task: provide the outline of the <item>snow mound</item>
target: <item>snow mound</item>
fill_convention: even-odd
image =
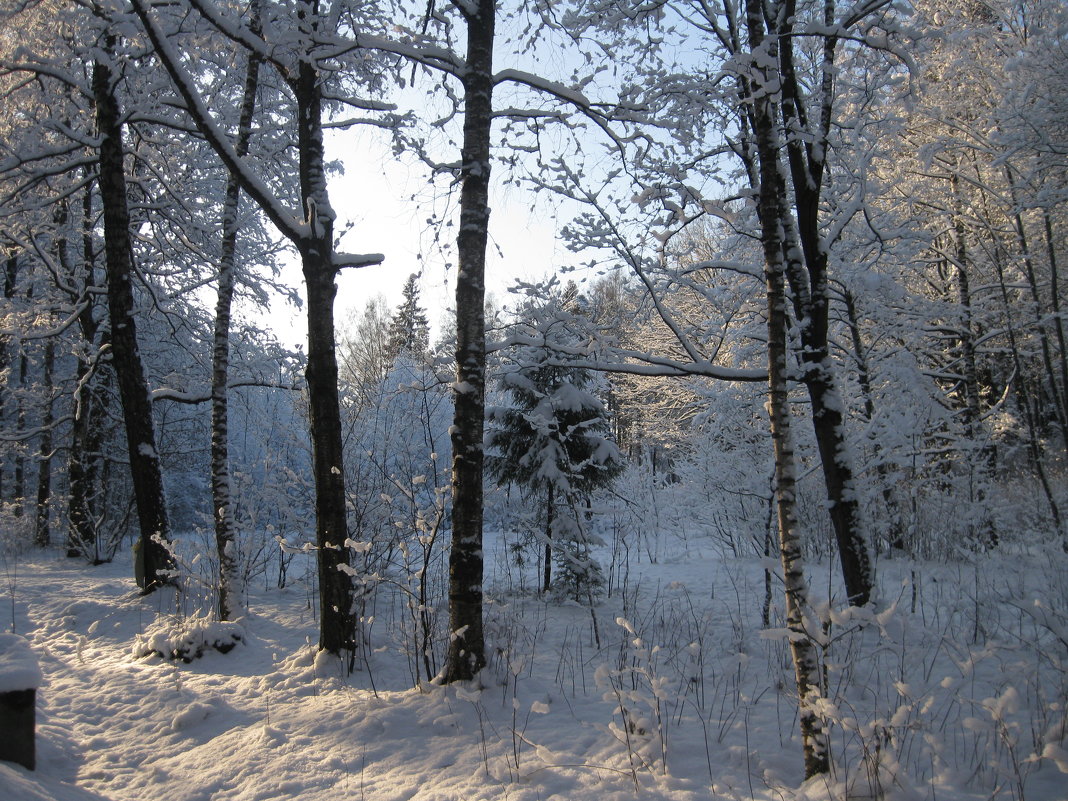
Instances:
[[[213,621],[197,616],[185,618],[167,616],[161,618],[135,639],[133,654],[137,659],[155,655],[168,659],[180,660],[187,663],[203,656],[206,651],[213,650],[226,654],[246,638],[244,630],[238,623]]]

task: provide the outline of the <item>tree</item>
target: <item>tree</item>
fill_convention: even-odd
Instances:
[[[555,353],[551,346],[536,348],[527,346],[512,355],[513,363],[502,370],[498,382],[511,397],[512,405],[490,411],[488,472],[499,484],[512,483],[523,487],[529,495],[543,497],[544,511],[542,592],[550,591],[554,555],[577,588],[585,594],[597,583],[595,569],[590,561],[584,509],[593,490],[609,486],[625,465],[609,433],[610,423],[603,401],[593,392],[594,374],[581,368],[564,366],[552,361]],[[528,308],[535,339],[539,334],[556,345],[568,341],[568,320],[574,316],[577,288],[571,283],[562,298],[555,298],[538,309]]]
[[[402,291],[402,300],[390,318],[388,333],[387,354],[391,361],[402,355],[415,360],[420,360],[426,357],[429,349],[429,324],[425,311],[419,304],[418,274],[412,273],[406,281]]]
[[[92,80],[98,130],[101,140],[99,151],[99,184],[104,213],[105,262],[107,279],[112,358],[123,408],[128,452],[140,527],[139,554],[141,568],[138,581],[144,592],[149,592],[170,581],[167,572],[173,567],[167,547],[170,532],[149,392],[139,352],[134,315],[132,247],[130,242],[131,222],[127,202],[128,194],[122,137],[122,119],[115,91],[115,71],[109,61],[115,57],[116,37],[109,29],[102,33],[101,58],[94,63]]]
[[[786,618],[800,709],[799,720],[803,743],[805,778],[809,778],[829,771],[828,745],[821,721],[812,703],[819,697],[819,682],[813,642],[805,626],[805,609],[808,603],[796,509],[796,471],[788,391],[788,318],[786,288],[788,271],[786,233],[786,181],[782,170],[774,101],[780,80],[776,63],[779,41],[766,39],[764,10],[759,0],[747,0],[745,16],[750,52],[760,53],[766,45],[768,59],[745,74],[757,98],[752,107],[752,130],[759,163],[758,205],[767,284],[768,330],[769,413],[775,456],[775,490],[780,552],[786,599]]]
[[[218,274],[218,284],[213,344],[211,401],[212,411],[211,455],[212,496],[219,567],[218,611],[219,620],[232,620],[239,616],[242,607],[240,581],[236,563],[236,528],[230,471],[228,416],[228,393],[231,315],[236,278],[237,244],[241,187],[237,176],[232,173],[228,176],[222,216],[222,238]],[[241,103],[235,154],[240,159],[248,153],[262,58],[256,52],[248,52],[246,59],[245,79]],[[250,9],[250,31],[256,34],[261,33],[259,0],[253,0]]]
[[[452,549],[449,556],[450,644],[444,676],[446,682],[472,679],[486,662],[482,616],[483,584],[482,533],[486,349],[485,336],[485,269],[489,219],[490,137],[493,118],[493,60],[496,7],[494,0],[477,0],[471,3],[453,1],[467,27],[466,69],[461,73],[464,106],[459,229],[457,239],[456,315],[457,319],[454,419],[451,434],[453,466]]]
[[[319,57],[319,37],[329,37],[339,17],[321,14],[317,0],[298,0],[295,25],[263,26],[284,38],[280,45],[225,16],[207,0],[189,0],[191,4],[209,25],[255,54],[277,71],[287,86],[293,101],[292,132],[296,145],[301,213],[293,214],[221,132],[175,44],[173,34],[166,34],[145,0],[134,0],[134,8],[192,121],[247,194],[299,252],[307,291],[308,347],[307,378],[316,498],[316,536],[320,597],[320,649],[346,657],[350,669],[355,651],[355,626],[347,540],[343,454],[333,305],[338,271],[346,267],[359,267],[382,262],[383,256],[345,254],[335,251],[333,230],[336,216],[328,196],[323,136],[324,76],[335,72],[329,55]],[[350,103],[380,110],[383,106],[353,98]]]

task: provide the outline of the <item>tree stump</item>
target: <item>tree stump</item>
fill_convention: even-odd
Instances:
[[[30,770],[34,770],[36,761],[35,738],[35,713],[36,691],[42,680],[41,672],[35,655],[26,639],[12,634],[0,634],[0,760],[17,763]]]

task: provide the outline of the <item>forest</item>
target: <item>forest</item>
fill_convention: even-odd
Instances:
[[[1068,315],[1061,307],[1068,243],[1068,8],[1056,0],[538,0],[7,0],[0,9],[0,549],[5,647],[28,646],[39,663],[36,771],[0,761],[0,796],[29,801],[318,799],[784,799],[803,800],[1068,799]],[[565,258],[494,293],[524,242],[502,240],[501,205],[521,203],[550,217]],[[397,203],[412,211],[418,265],[366,244]],[[368,287],[353,314],[339,313],[338,284],[384,268],[404,287],[396,305]],[[362,197],[359,215],[338,181],[405,171],[405,199]],[[424,297],[429,275],[451,292],[437,321]],[[279,308],[299,309],[299,345],[280,324]]]

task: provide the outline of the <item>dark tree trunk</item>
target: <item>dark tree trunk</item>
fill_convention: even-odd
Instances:
[[[4,268],[4,298],[9,301],[14,297],[18,271],[18,256],[13,252],[6,256]],[[11,363],[12,339],[9,335],[0,335],[0,373],[6,371]],[[0,384],[0,422],[4,424],[7,412],[7,403],[10,392],[8,384]],[[5,495],[3,489],[5,459],[0,459],[0,505],[5,501]]]
[[[870,558],[864,536],[857,492],[845,433],[841,399],[834,381],[829,354],[825,350],[819,365],[809,364],[804,380],[811,402],[813,427],[820,456],[831,520],[836,539],[846,593],[850,604],[864,606],[871,599],[873,580]]]
[[[20,445],[15,454],[13,496],[13,513],[16,518],[22,518],[24,514],[26,495],[25,458],[23,449]],[[26,426],[26,412],[22,394],[27,382],[28,372],[28,359],[24,343],[20,350],[18,360],[18,380],[17,387],[19,391],[16,397],[16,431],[23,432]]]
[[[1058,272],[1058,264],[1054,241],[1051,217],[1048,209],[1042,210],[1044,233],[1050,276],[1051,305],[1054,330],[1058,345],[1059,359],[1059,370],[1061,382],[1061,393],[1068,407],[1068,346],[1066,342],[1065,325],[1065,316],[1062,312],[1060,301],[1060,284]],[[1068,450],[1068,432],[1065,432],[1065,441],[1061,444]]]
[[[551,586],[552,568],[552,530],[554,519],[554,485],[549,484],[547,492],[545,534],[542,592],[547,594]]]
[[[77,350],[76,380],[73,398],[74,409],[68,465],[68,524],[67,555],[71,557],[85,556],[95,562],[99,557],[93,508],[96,491],[100,445],[101,412],[93,387],[97,364],[99,323],[94,312],[93,291],[96,287],[96,271],[94,261],[92,183],[87,181],[82,202],[82,251],[83,287],[78,302],[84,304],[78,318],[82,346]]]
[[[104,214],[104,232],[112,363],[116,374],[123,411],[132,480],[140,527],[139,558],[143,565],[142,590],[147,593],[171,581],[167,573],[174,567],[167,548],[169,528],[160,462],[156,447],[151,401],[137,342],[134,312],[132,248],[123,152],[121,118],[110,67],[99,60],[94,64],[92,78],[98,130],[101,140],[99,151],[99,185]],[[114,44],[114,37],[107,34],[105,50],[110,51]]]
[[[465,108],[463,138],[456,302],[457,337],[454,424],[452,428],[453,474],[452,546],[449,559],[450,644],[444,674],[445,682],[471,679],[485,664],[484,638],[482,616],[483,588],[483,433],[485,410],[485,260],[489,219],[490,133],[492,121],[492,62],[495,20],[494,0],[477,0],[464,14],[467,25],[467,69],[463,76]]]
[[[857,377],[863,399],[865,420],[871,425],[875,415],[875,406],[871,383],[871,373],[867,350],[864,344],[854,296],[848,289],[843,289],[843,298],[857,370]],[[876,473],[879,478],[887,518],[882,525],[883,538],[889,547],[903,550],[907,548],[905,527],[901,512],[901,506],[896,497],[892,485],[892,478],[885,462],[877,459]]]
[[[981,419],[981,400],[969,271],[969,254],[967,244],[967,231],[964,223],[965,203],[961,195],[958,176],[956,172],[951,175],[954,209],[953,217],[954,269],[957,298],[961,314],[960,329],[958,341],[963,407],[961,414],[961,421],[969,444],[979,443],[978,459],[968,458],[967,468],[970,479],[970,502],[985,516],[973,525],[972,538],[981,547],[996,547],[998,543],[997,533],[985,510],[984,504],[996,461],[996,454],[992,445],[984,441]]]
[[[237,570],[235,524],[228,446],[228,388],[231,312],[235,283],[238,218],[241,190],[237,177],[232,174],[228,178],[222,218],[222,236],[213,348],[211,418],[211,478],[217,554],[219,561],[218,612],[219,620],[233,620],[243,613],[241,578]],[[251,53],[248,58],[242,102],[239,117],[236,151],[240,158],[247,153],[255,107],[260,58]],[[259,31],[259,1],[252,0],[252,30]]]
[[[347,658],[350,669],[355,656],[355,622],[348,550],[342,435],[335,342],[334,311],[336,268],[333,262],[333,213],[329,205],[324,164],[320,73],[310,60],[302,60],[293,86],[296,99],[300,186],[310,236],[298,243],[307,290],[308,330],[308,362],[306,372],[308,387],[316,501],[318,575],[320,586],[320,648]],[[298,14],[315,28],[318,3],[301,0]]]
[[[35,545],[44,547],[50,543],[50,529],[51,467],[53,452],[53,436],[52,427],[54,423],[53,375],[55,356],[55,339],[49,339],[45,346],[42,375],[43,388],[46,395],[41,435],[39,446],[37,491],[35,529]]]

